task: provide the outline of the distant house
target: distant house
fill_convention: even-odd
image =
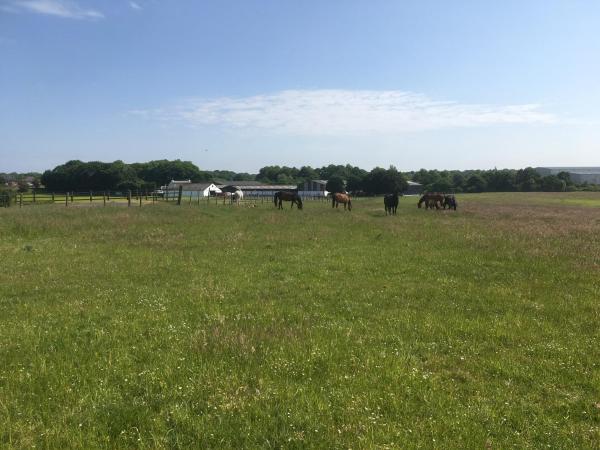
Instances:
[[[600,167],[538,167],[534,169],[542,176],[555,175],[561,172],[565,172],[569,173],[571,179],[574,183],[579,184],[587,183],[594,184],[600,184]]]

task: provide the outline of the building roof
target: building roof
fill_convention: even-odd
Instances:
[[[224,185],[218,187],[224,189],[232,187],[241,189],[242,191],[247,190],[261,190],[265,191],[280,190],[297,190],[297,185],[278,185],[258,184],[254,184],[248,185],[238,184],[234,181],[232,184]]]
[[[188,191],[202,191],[210,187],[210,186],[214,186],[214,183],[209,182],[206,182],[202,183],[190,183],[182,184],[183,188],[183,190]]]

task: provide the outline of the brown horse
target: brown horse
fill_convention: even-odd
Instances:
[[[422,208],[421,207],[424,202],[426,209],[434,208],[439,209],[443,205],[444,199],[444,195],[439,193],[425,193],[420,197],[418,204],[418,208]]]
[[[280,191],[275,193],[274,198],[274,203],[279,209],[283,209],[282,202],[285,201],[291,201],[291,208],[293,208],[293,205],[296,204],[299,210],[303,208],[302,200],[297,192]]]
[[[352,203],[350,198],[347,194],[339,193],[333,193],[332,196],[332,208],[335,207],[336,209],[341,202],[344,206],[344,209],[350,211],[352,210]]]

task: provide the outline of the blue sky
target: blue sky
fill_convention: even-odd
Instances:
[[[269,164],[319,166],[331,163],[349,163],[366,168],[393,164],[402,170],[420,169],[515,168],[531,165],[600,165],[600,88],[600,2],[592,1],[288,1],[36,0],[0,0],[0,171],[44,170],[71,159],[135,162],[162,158],[191,160],[201,168],[252,171]]]

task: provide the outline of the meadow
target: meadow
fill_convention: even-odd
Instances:
[[[381,199],[356,199],[351,213],[309,200],[303,210],[275,210],[269,202],[255,208],[162,203],[129,208],[123,205],[75,207],[46,205],[0,208],[0,448],[442,448],[600,448],[600,193],[458,195],[459,211],[428,211],[416,209],[416,197],[401,199],[397,217],[385,217]]]

